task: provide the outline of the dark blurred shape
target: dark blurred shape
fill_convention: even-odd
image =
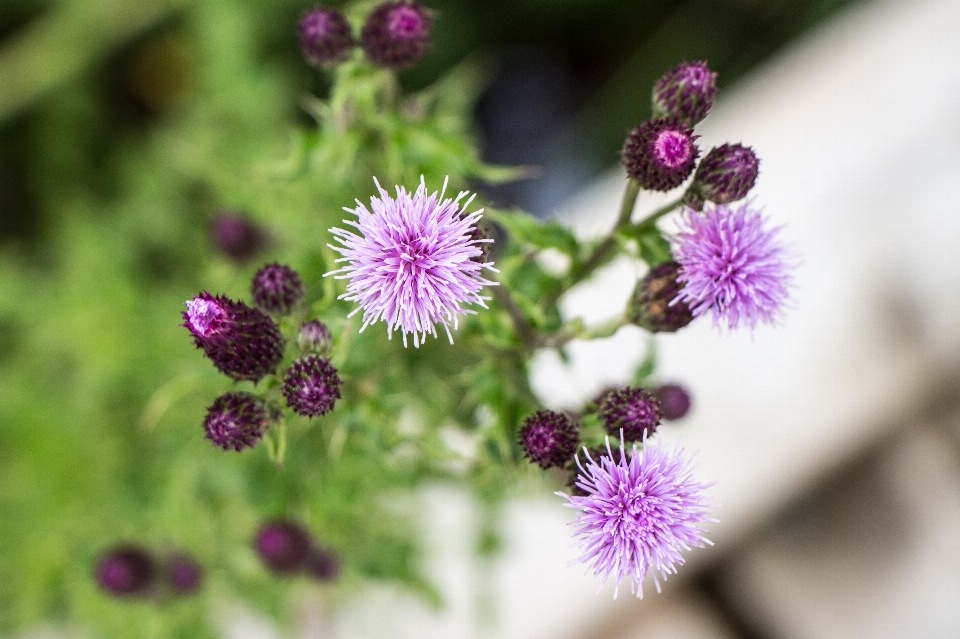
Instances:
[[[311,556],[312,544],[308,533],[303,527],[296,523],[289,521],[274,521],[263,525],[257,532],[254,542],[254,547],[261,559],[271,571],[280,574],[290,574],[300,572],[307,566]]]
[[[97,582],[101,589],[109,594],[118,596],[137,595],[145,594],[151,587],[156,571],[153,560],[146,550],[137,546],[117,546],[103,555],[98,562],[95,573]]]
[[[267,243],[267,237],[265,232],[253,222],[242,215],[231,211],[220,211],[214,218],[211,224],[211,236],[213,244],[218,251],[232,260],[240,264],[248,262],[258,255],[265,247]]]
[[[261,310],[277,316],[287,315],[296,304],[300,301],[304,294],[304,286],[298,273],[288,266],[275,263],[271,263],[258,270],[251,281],[251,295],[255,306]]]
[[[678,420],[686,416],[690,409],[692,403],[690,395],[684,387],[678,384],[662,384],[654,393],[660,404],[663,417],[666,420]]]
[[[302,325],[298,331],[297,338],[298,347],[302,354],[312,353],[323,356],[328,356],[332,345],[332,335],[329,328],[324,324],[317,320],[313,320]]]
[[[340,573],[340,562],[338,556],[333,552],[329,550],[319,548],[314,550],[309,562],[308,570],[311,575],[319,581],[328,582],[336,580]]]
[[[179,594],[192,594],[200,588],[203,578],[202,567],[190,556],[182,552],[171,555],[166,561],[165,574],[166,580],[172,590]]]

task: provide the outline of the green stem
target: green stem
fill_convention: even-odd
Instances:
[[[574,339],[590,340],[610,337],[615,334],[617,330],[628,323],[625,315],[588,330],[585,328],[579,318],[564,326],[549,335],[542,337],[541,346],[552,348],[560,348]]]
[[[631,233],[639,233],[653,228],[658,220],[665,215],[673,211],[683,203],[683,195],[681,197],[656,210],[639,222],[630,226]]]
[[[522,310],[516,302],[505,285],[502,283],[497,286],[490,287],[494,298],[497,302],[509,315],[513,323],[518,336],[527,348],[531,351],[537,347],[538,343],[537,336],[533,328],[527,320]]]
[[[618,231],[629,224],[640,189],[639,183],[628,178],[617,220],[605,239],[598,245],[588,259],[572,274],[568,288],[585,279],[597,268],[607,262],[613,256],[609,255],[616,245],[616,240],[615,236]]]

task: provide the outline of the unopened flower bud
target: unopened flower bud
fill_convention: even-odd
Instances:
[[[332,336],[328,326],[317,320],[313,320],[302,325],[298,331],[297,340],[298,346],[302,354],[315,354],[323,356],[328,356],[332,347]]]
[[[259,310],[222,296],[214,296],[206,292],[202,292],[186,303],[187,311],[182,313],[185,322],[181,324],[191,332],[195,343],[222,373],[236,380],[251,380],[256,382],[275,369],[282,359],[284,346],[283,339],[276,324]]]
[[[681,185],[693,171],[699,151],[694,142],[696,138],[690,129],[664,120],[649,120],[636,127],[628,134],[621,155],[621,160],[629,176],[646,190],[667,191]]]
[[[700,199],[699,207],[695,202],[685,202],[693,208],[702,211],[704,199],[721,205],[743,199],[754,186],[758,175],[759,161],[753,150],[740,144],[725,144],[711,150],[700,163],[695,174],[694,180],[689,191]]]
[[[693,320],[693,313],[688,303],[678,297],[683,285],[677,278],[681,268],[677,262],[666,262],[656,266],[638,283],[631,298],[629,310],[629,318],[631,322],[651,332],[674,332],[687,325]]]
[[[309,353],[299,358],[292,363],[285,376],[282,391],[288,406],[298,414],[310,417],[322,415],[332,410],[337,400],[341,397],[340,388],[341,381],[336,368],[325,358]]]
[[[579,443],[579,432],[573,420],[566,414],[548,410],[541,410],[528,417],[519,432],[519,443],[528,459],[544,469],[564,466],[574,454]]]
[[[622,429],[624,441],[638,441],[643,439],[644,433],[651,436],[660,424],[661,412],[657,399],[643,388],[625,387],[608,392],[601,401],[598,412],[599,421],[610,435],[617,435]]]
[[[254,547],[261,559],[271,571],[280,574],[290,574],[299,572],[305,569],[311,556],[312,546],[309,534],[303,527],[296,523],[288,521],[275,521],[262,525],[255,536]]]
[[[705,61],[690,63],[684,62],[665,74],[654,86],[652,100],[654,117],[673,121],[684,127],[691,127],[703,120],[712,108],[717,92],[715,81],[717,74],[710,71]]]
[[[307,570],[315,579],[325,582],[330,582],[336,580],[340,572],[340,562],[338,557],[333,551],[315,547],[308,562]]]
[[[228,450],[240,451],[254,446],[259,442],[270,423],[270,417],[262,400],[247,392],[230,392],[219,396],[209,408],[203,424],[206,438],[216,446]]]
[[[253,277],[251,285],[251,295],[256,307],[271,314],[279,316],[287,315],[296,303],[300,301],[304,294],[304,288],[298,273],[286,265],[274,263],[262,267]]]
[[[147,593],[152,585],[156,571],[153,559],[146,550],[135,546],[122,546],[110,550],[101,557],[96,568],[96,580],[101,589],[109,594],[117,596],[138,595]]]
[[[432,21],[427,11],[418,3],[402,0],[398,2],[388,2],[375,7],[366,19],[361,32],[361,45],[368,58],[375,66],[395,70],[402,70],[412,67],[424,56],[430,44],[430,33]]]
[[[345,16],[337,9],[318,6],[303,15],[299,23],[298,40],[301,52],[309,63],[320,68],[333,66],[346,60],[355,44],[350,25]]]

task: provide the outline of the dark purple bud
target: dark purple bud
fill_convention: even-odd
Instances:
[[[432,27],[432,21],[427,11],[419,3],[404,1],[384,3],[374,8],[365,21],[361,33],[361,46],[372,64],[379,67],[395,70],[403,70],[411,67],[421,60],[430,45],[430,31]]]
[[[298,346],[302,354],[315,354],[323,356],[329,355],[332,345],[332,336],[328,327],[320,321],[315,320],[302,324],[298,332],[297,339]]]
[[[684,127],[691,127],[703,120],[709,113],[714,103],[717,91],[715,82],[717,74],[710,71],[705,61],[691,63],[683,62],[663,76],[654,86],[652,100],[654,117],[673,121]]]
[[[251,260],[266,247],[267,240],[265,232],[252,222],[244,217],[235,213],[225,211],[217,214],[211,224],[211,234],[213,243],[217,250],[235,262],[242,264]]]
[[[606,393],[598,409],[598,416],[602,425],[609,434],[618,435],[623,430],[623,437],[625,441],[635,441],[642,440],[645,432],[649,435],[653,434],[660,423],[661,411],[659,404],[655,397],[644,389],[632,387],[626,387]]]
[[[693,135],[692,130],[663,120],[649,120],[634,128],[627,136],[621,155],[621,160],[630,178],[635,180],[644,190],[667,191],[681,185],[693,171],[699,151],[694,142],[697,137]]]
[[[322,415],[332,410],[337,400],[341,397],[340,390],[341,381],[336,368],[325,358],[309,353],[295,360],[288,369],[284,379],[282,391],[288,406],[298,414],[310,417]]]
[[[167,558],[166,564],[165,577],[171,589],[178,594],[191,594],[198,590],[202,582],[203,574],[200,565],[191,557],[183,553],[176,553]]]
[[[262,267],[254,276],[251,285],[251,295],[256,307],[269,313],[280,316],[288,314],[295,304],[303,298],[304,288],[298,273],[288,266],[274,263]]]
[[[340,572],[340,564],[339,559],[335,553],[329,550],[317,548],[313,552],[308,563],[308,572],[315,578],[320,581],[328,582],[336,580]]]
[[[271,571],[281,574],[290,574],[299,572],[305,569],[311,556],[312,546],[309,534],[298,524],[287,521],[275,521],[262,525],[255,536],[254,547],[261,559]]]
[[[228,450],[240,451],[254,446],[259,442],[270,423],[270,418],[263,401],[248,392],[230,392],[219,396],[209,408],[203,423],[206,438],[216,446]]]
[[[109,594],[118,596],[137,595],[145,594],[150,590],[156,572],[153,560],[149,554],[143,549],[135,546],[121,546],[106,552],[99,560],[96,569],[96,580],[101,589]]]
[[[318,6],[303,15],[299,23],[298,40],[301,52],[308,63],[320,68],[329,67],[346,60],[355,44],[350,25],[345,16],[337,9]]]
[[[258,381],[277,367],[283,357],[284,343],[278,327],[273,320],[259,310],[222,296],[214,296],[206,292],[201,292],[185,303],[188,309],[182,315],[185,321],[182,325],[192,333],[195,343],[222,373],[236,380],[247,380]]]
[[[544,469],[564,466],[574,454],[579,443],[579,432],[573,420],[566,414],[548,410],[541,410],[528,417],[519,432],[519,443],[528,459]]]
[[[659,402],[664,420],[678,420],[684,417],[689,412],[692,403],[691,398],[687,390],[683,387],[677,384],[664,384],[654,392]]]
[[[665,262],[651,269],[645,277],[639,281],[631,298],[629,310],[629,318],[631,322],[651,332],[674,332],[687,325],[693,320],[693,314],[687,302],[677,296],[684,285],[677,280],[681,266],[675,262]]]
[[[702,200],[707,200],[719,204],[724,204],[736,201],[745,197],[753,187],[758,176],[759,160],[753,150],[740,144],[725,144],[711,150],[700,163],[691,186],[690,191],[701,200],[698,207],[694,201],[687,204],[697,210],[702,210]]]

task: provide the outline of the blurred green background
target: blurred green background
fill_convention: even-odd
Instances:
[[[187,548],[211,567],[209,592],[255,598],[263,608],[282,616],[285,593],[265,583],[246,542],[257,520],[237,503],[251,503],[262,512],[282,512],[296,487],[285,487],[266,458],[244,464],[207,446],[197,425],[223,380],[201,362],[178,324],[182,301],[203,287],[242,296],[254,265],[235,265],[212,249],[209,223],[219,209],[240,210],[267,230],[272,240],[260,260],[296,259],[305,236],[320,237],[317,224],[304,215],[326,202],[349,204],[355,195],[342,182],[273,189],[270,177],[284,172],[296,129],[312,125],[302,106],[306,94],[327,95],[329,80],[303,63],[296,48],[295,23],[310,3],[286,0],[3,0],[0,4],[0,576],[0,634],[46,621],[92,628],[103,637],[120,637],[134,623],[140,636],[202,636],[210,631],[207,607],[169,601],[161,616],[151,602],[117,605],[96,592],[89,574],[98,554],[115,540],[134,539],[159,547]],[[719,74],[721,91],[797,36],[848,4],[851,0],[435,0],[434,46],[420,65],[401,75],[401,84],[411,90],[428,86],[465,60],[477,73],[478,99],[468,112],[485,161],[541,167],[536,177],[504,186],[478,185],[492,201],[547,215],[552,206],[615,163],[625,131],[649,115],[649,86],[678,60],[706,59]],[[418,481],[418,469],[365,472],[362,447],[346,446],[356,463],[336,467],[356,477],[328,477],[318,470],[316,481],[351,487],[352,494],[318,500],[300,516],[344,555],[356,577],[396,579],[432,595],[415,572],[415,550],[404,526],[380,511],[356,508]],[[318,282],[324,265],[301,263],[307,284]],[[319,215],[339,219],[338,208],[325,205]]]

